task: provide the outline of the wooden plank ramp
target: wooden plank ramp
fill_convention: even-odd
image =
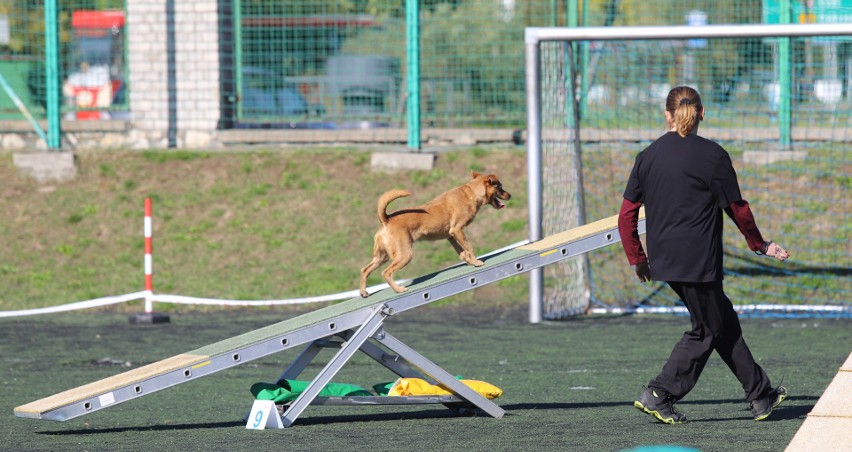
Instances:
[[[365,298],[357,297],[332,305],[138,368],[53,395],[15,408],[13,413],[19,417],[63,421],[136,398],[274,353],[358,328],[370,319],[379,308],[398,313],[503,279],[619,242],[616,215],[550,236],[541,240],[506,250],[483,258],[484,266],[474,267],[461,263],[434,273],[416,278],[407,286],[408,291],[398,294],[387,288]],[[644,232],[644,211],[640,217],[640,232]]]

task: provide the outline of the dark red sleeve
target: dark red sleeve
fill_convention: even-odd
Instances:
[[[748,202],[744,200],[740,200],[729,205],[725,210],[728,215],[735,223],[745,238],[749,248],[753,251],[761,251],[764,240],[759,230],[756,225],[754,218],[749,206]]]
[[[638,228],[638,224],[639,210],[642,204],[624,199],[622,205],[618,218],[618,227],[622,245],[627,257],[628,261],[631,265],[636,265],[640,263],[647,262],[647,258],[645,254],[639,237]]]

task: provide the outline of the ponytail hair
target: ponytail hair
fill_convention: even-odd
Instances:
[[[672,89],[669,93],[666,100],[666,110],[670,113],[674,123],[673,125],[678,134],[682,137],[689,135],[696,127],[700,119],[700,113],[703,108],[699,94],[695,89],[687,86],[679,86]]]

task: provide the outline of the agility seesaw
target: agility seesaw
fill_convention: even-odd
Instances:
[[[439,403],[459,412],[473,406],[496,418],[503,417],[504,410],[455,378],[449,373],[389,334],[383,327],[385,318],[438,300],[616,243],[620,240],[617,228],[617,215],[569,230],[483,258],[484,266],[476,267],[462,264],[414,279],[405,292],[398,294],[387,288],[366,298],[357,297],[182,354],[38,400],[15,408],[14,412],[17,417],[64,421],[180,384],[278,352],[300,346],[305,348],[277,379],[296,379],[323,348],[339,348],[337,352],[311,382],[305,391],[287,407],[282,416],[283,427],[291,426],[308,405],[422,404]],[[361,351],[399,376],[420,378],[448,389],[453,394],[445,396],[384,396],[318,397],[319,393],[357,351]],[[639,220],[639,233],[645,233],[644,212]]]

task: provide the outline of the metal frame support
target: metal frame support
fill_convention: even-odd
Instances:
[[[298,377],[304,369],[308,366],[324,347],[320,345],[321,341],[325,341],[327,339],[318,339],[308,344],[300,354],[287,368],[278,378],[276,381],[280,381],[282,379],[294,379]]]
[[[361,351],[400,377],[405,378],[419,378],[433,384],[437,383],[433,379],[409,366],[407,361],[399,355],[390,355],[386,353],[378,346],[370,342],[366,342],[361,346]],[[372,339],[380,341],[389,334],[383,330]]]
[[[382,327],[383,321],[390,311],[385,305],[372,312],[368,321],[355,331],[351,330],[337,335],[343,338],[344,342],[330,341],[329,337],[316,340],[310,343],[294,361],[281,375],[279,379],[296,379],[323,348],[339,347],[340,349],[311,382],[306,389],[289,407],[282,415],[282,422],[285,428],[291,426],[306,408],[313,403],[322,404],[334,404],[316,397],[321,391],[358,350],[364,353],[399,376],[406,378],[421,378],[432,384],[440,384],[452,391],[459,398],[435,397],[417,401],[417,403],[444,403],[456,400],[468,402],[495,418],[500,418],[505,414],[504,410],[463,383],[454,378],[451,374],[386,332]],[[344,401],[337,401],[338,404],[358,404],[361,397],[351,397]],[[389,355],[380,347],[367,341],[372,338],[397,355]],[[382,404],[382,398],[367,397],[368,401],[363,404]],[[396,404],[400,403],[399,397],[387,398],[392,403]]]
[[[384,305],[373,310],[368,320],[346,342],[332,359],[318,374],[306,389],[290,406],[282,415],[283,426],[290,427],[304,410],[337,373],[341,368],[381,326],[385,318]]]
[[[419,368],[432,377],[438,382],[462,398],[473,404],[491,416],[497,418],[503,417],[505,411],[493,402],[478,393],[471,388],[456,379],[449,373],[389,334],[385,333],[383,338],[377,339],[389,349],[397,353],[407,361]]]
[[[117,376],[101,379],[102,390],[94,391],[87,385],[61,394],[78,391],[83,394],[76,399],[45,404],[43,399],[15,409],[15,416],[47,420],[64,421],[155,392],[294,347],[305,347],[302,352],[279,378],[293,378],[299,375],[323,348],[339,348],[338,353],[313,382],[310,393],[304,394],[287,414],[287,424],[292,424],[304,408],[313,402],[320,404],[373,404],[472,403],[494,417],[503,416],[503,411],[454,379],[451,375],[401,343],[382,329],[384,318],[463,292],[616,243],[620,239],[612,218],[602,220],[593,232],[553,241],[545,247],[526,245],[504,252],[512,254],[501,259],[500,253],[486,259],[485,267],[464,267],[465,271],[457,272],[455,267],[444,270],[454,272],[452,277],[437,280],[434,284],[411,287],[403,294],[397,294],[384,301],[362,306],[304,326],[266,332],[267,336],[252,338],[250,343],[222,350],[216,347],[191,351],[184,355],[197,359],[174,363],[162,360],[163,369],[155,375],[115,382]],[[318,393],[358,349],[398,375],[404,377],[421,377],[433,384],[442,384],[459,395],[412,397],[374,397],[372,402],[363,397],[323,398],[315,400]],[[644,234],[645,220],[640,218],[639,231]],[[379,345],[398,355],[386,354]],[[364,302],[358,298],[350,301],[360,305]],[[379,344],[368,343],[371,338]],[[36,404],[39,411],[32,411]]]

